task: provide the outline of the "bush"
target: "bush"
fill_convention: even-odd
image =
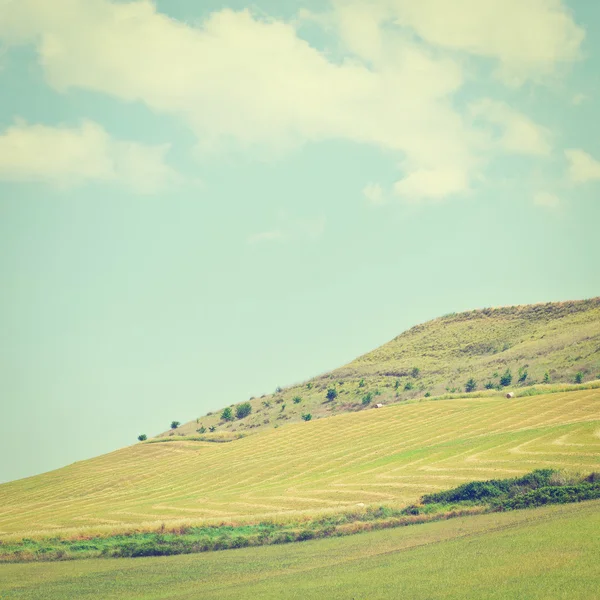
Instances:
[[[304,413],[306,414],[302,414],[301,417],[304,421],[309,421],[312,419],[312,415],[309,413]]]
[[[365,382],[364,379],[361,379],[359,382],[359,387],[363,387],[365,386]]]
[[[199,433],[202,434],[206,433],[207,430],[206,427],[202,426],[200,428],[196,430],[198,434]]]
[[[548,371],[546,371],[543,378],[543,383],[548,384],[550,383],[550,376]]]
[[[140,434],[137,439],[141,442],[142,441],[146,441],[147,439],[147,435],[145,434]]]
[[[308,390],[312,389],[313,385],[313,384],[309,382],[309,383],[306,384],[307,389],[310,389]]]
[[[237,406],[235,414],[236,418],[241,419],[245,418],[246,417],[251,414],[252,410],[252,406],[248,401]]]
[[[519,383],[525,383],[525,380],[526,382],[528,376],[528,372],[526,368],[524,367],[523,367],[519,369],[519,375],[518,379]]]
[[[295,396],[293,399],[293,403],[296,404],[298,404],[302,402],[302,398],[299,396]]]
[[[280,393],[284,390],[282,388],[278,386],[275,391],[275,393]]]
[[[171,424],[171,429],[176,429],[180,426],[180,422],[178,421],[172,421]]]
[[[507,369],[500,378],[500,384],[502,387],[506,387],[512,384],[512,374],[510,368],[507,368]]]
[[[409,391],[413,389],[413,385],[412,382],[408,381],[405,385],[404,388],[405,391]]]
[[[211,433],[216,431],[216,427],[215,426],[211,426],[210,425],[209,430]]]
[[[338,393],[336,389],[332,387],[327,390],[326,397],[327,400],[332,401],[336,399],[338,395]]]
[[[430,392],[426,392],[424,396],[428,398],[429,396],[430,398],[431,394]]]
[[[366,406],[367,405],[371,403],[373,396],[371,392],[368,392],[362,399],[362,405]]]
[[[411,371],[411,375],[414,379],[415,378],[419,377],[420,373],[420,369],[417,367],[413,367],[413,368]]]
[[[398,390],[400,386],[400,382],[401,383],[399,379],[397,379],[395,380],[394,389],[397,390]]]
[[[232,407],[226,407],[221,414],[221,419],[225,421],[231,421],[234,419],[233,412],[231,408]]]
[[[281,406],[281,412],[285,411],[285,409],[287,405],[284,402]]]
[[[583,376],[584,378],[583,372],[579,371],[575,376],[574,381],[576,384],[581,384],[583,381]]]
[[[466,382],[465,387],[465,392],[469,393],[475,391],[477,387],[477,382],[472,377]]]
[[[496,387],[494,383],[491,381],[489,381],[484,384],[485,389],[488,390],[494,389]]]

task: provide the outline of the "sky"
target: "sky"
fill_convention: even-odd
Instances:
[[[600,295],[600,3],[589,0],[383,0],[230,1],[158,0],[0,0],[0,482],[26,477],[132,444],[139,434],[156,435],[170,425],[339,367],[414,325],[450,312],[490,306],[589,298]]]

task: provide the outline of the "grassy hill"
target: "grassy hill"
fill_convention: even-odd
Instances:
[[[249,398],[253,413],[244,418],[226,421],[221,418],[222,411],[207,415],[184,424],[177,429],[162,433],[157,437],[198,435],[198,431],[209,433],[212,426],[216,432],[228,434],[248,433],[301,420],[302,414],[309,414],[315,419],[344,412],[364,410],[376,403],[390,404],[412,399],[449,393],[465,393],[467,380],[473,379],[476,393],[487,388],[503,390],[502,378],[509,370],[513,381],[506,387],[512,390],[548,381],[552,383],[574,383],[578,373],[584,382],[600,377],[600,297],[589,300],[484,309],[448,315],[412,328],[381,347],[358,358],[347,365],[298,385],[294,385],[259,398]],[[335,398],[329,401],[326,396],[329,389],[335,390]],[[238,401],[230,407],[234,412]]]
[[[154,443],[142,443],[48,473],[0,485],[0,540],[47,535],[89,536],[98,533],[159,529],[163,523],[171,527],[191,523],[235,524],[273,519],[312,519],[325,513],[356,509],[359,504],[402,506],[416,501],[422,494],[445,489],[470,480],[510,477],[544,467],[561,468],[588,473],[597,469],[600,452],[600,381],[594,389],[508,399],[503,396],[442,400],[422,399],[358,413],[347,413],[315,421],[295,423],[276,429],[270,429],[224,444],[170,438]]]
[[[259,598],[263,599],[298,598],[308,599],[391,598],[462,600],[469,598],[590,600],[600,586],[600,571],[597,558],[600,554],[600,501],[593,501],[584,504],[546,507],[530,511],[489,514],[398,529],[378,531],[357,536],[310,541],[291,545],[240,549],[213,553],[154,558],[71,561],[51,563],[0,565],[1,588],[6,597],[27,600],[50,600],[103,598],[130,600]]]

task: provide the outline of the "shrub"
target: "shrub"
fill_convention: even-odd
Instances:
[[[270,408],[272,404],[270,401],[262,401],[262,405],[266,408]]]
[[[580,372],[577,372],[575,376],[574,381],[577,384],[581,384],[583,381],[583,376],[584,378],[583,372],[579,371]]]
[[[295,396],[293,399],[293,403],[296,404],[298,404],[302,402],[302,398],[299,396]]]
[[[281,412],[283,412],[285,410],[286,406],[286,405],[284,402],[281,406]]]
[[[405,385],[404,388],[405,391],[409,391],[413,389],[413,385],[412,382],[408,381]]]
[[[278,386],[275,391],[276,393],[280,393],[284,390],[282,388]]]
[[[510,385],[512,382],[512,374],[510,368],[507,368],[500,378],[500,384],[502,387],[506,387]]]
[[[312,415],[309,413],[305,413],[301,415],[301,418],[305,421],[309,421],[312,419]]]
[[[231,408],[232,407],[226,407],[221,414],[221,419],[225,421],[231,421],[234,419],[233,412]]]
[[[398,389],[400,386],[400,381],[401,380],[397,379],[395,380],[394,389],[398,390]]]
[[[207,430],[205,426],[201,426],[200,428],[196,430],[198,434],[199,433],[202,434],[206,433]]]
[[[308,390],[312,389],[313,385],[313,384],[309,382],[309,383],[306,384],[307,389],[310,389]]]
[[[495,384],[491,381],[489,381],[485,383],[484,386],[486,390],[490,390],[495,388]]]
[[[426,397],[430,397],[431,395],[431,393],[430,392],[426,392],[424,396]]]
[[[547,384],[550,383],[550,376],[548,371],[546,371],[543,378],[543,383]]]
[[[364,379],[361,379],[359,382],[359,387],[363,387],[365,386],[365,382]]]
[[[332,401],[336,399],[338,395],[338,393],[336,389],[332,387],[327,390],[326,397],[327,400]]]
[[[477,387],[477,382],[472,377],[466,382],[465,387],[465,392],[469,393],[475,391]]]
[[[211,426],[210,425],[209,430],[211,433],[216,431],[216,426]]]
[[[141,442],[142,441],[146,441],[147,439],[147,435],[145,434],[140,434],[137,439]]]
[[[177,429],[179,427],[180,423],[179,421],[172,421],[170,426],[172,430],[173,429]]]
[[[366,405],[365,406],[371,403],[373,396],[371,392],[368,392],[367,394],[363,396],[362,401],[362,405]]]
[[[411,371],[411,375],[414,379],[415,378],[419,377],[420,373],[420,369],[417,367],[413,367],[413,368]]]
[[[248,416],[252,411],[252,407],[250,403],[248,401],[237,406],[235,414],[236,418],[241,419],[242,419]]]
[[[528,372],[526,368],[522,366],[519,370],[519,375],[518,379],[519,383],[525,383],[526,380],[528,376]]]

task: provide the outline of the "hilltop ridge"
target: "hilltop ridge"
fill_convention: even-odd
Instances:
[[[450,393],[464,393],[469,379],[474,386],[470,393],[527,386],[543,383],[570,383],[594,379],[600,376],[600,296],[592,299],[478,309],[448,314],[412,327],[381,346],[332,371],[327,372],[302,383],[277,389],[274,393],[230,404],[234,416],[236,406],[244,402],[250,402],[252,413],[245,418],[226,421],[221,418],[222,410],[198,418],[156,437],[209,434],[211,428],[223,437],[301,420],[304,414],[314,419],[368,408],[377,403],[387,404]],[[506,385],[507,370],[510,374],[510,384]]]

